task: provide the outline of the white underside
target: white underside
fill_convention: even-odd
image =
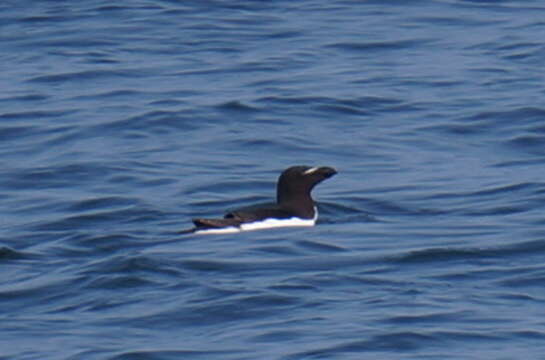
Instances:
[[[303,219],[296,217],[285,219],[266,219],[266,220],[242,224],[238,227],[233,226],[222,228],[216,228],[199,230],[195,231],[195,234],[223,234],[236,233],[244,231],[248,231],[266,229],[284,227],[305,227],[314,226],[318,217],[318,212],[316,207],[314,207],[315,213],[313,219]]]

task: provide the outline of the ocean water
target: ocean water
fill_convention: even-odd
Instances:
[[[53,1],[5,0],[0,9],[0,359],[130,360],[135,359],[287,359],[539,359],[545,357],[545,43],[545,3],[537,0],[419,0],[411,1],[341,0],[263,1],[219,0]],[[334,166],[340,173],[314,189],[321,215],[316,226],[208,236],[181,235],[195,217],[214,217],[232,208],[273,199],[276,179],[282,169],[299,164]]]

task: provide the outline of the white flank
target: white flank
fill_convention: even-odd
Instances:
[[[316,207],[314,209],[315,213],[313,219],[303,219],[296,217],[285,219],[269,219],[248,223],[244,223],[237,227],[232,226],[223,228],[216,228],[204,229],[195,231],[195,234],[222,234],[237,233],[243,231],[248,231],[266,229],[284,227],[305,227],[314,226],[318,217],[318,211]]]
[[[211,228],[207,229],[197,230],[193,233],[198,234],[222,234],[237,233],[241,231],[241,229],[240,228],[231,226],[232,227],[218,228]]]
[[[265,229],[281,227],[288,227],[311,226],[315,225],[315,219],[303,219],[294,217],[287,219],[269,219],[262,221],[255,222],[249,223],[244,223],[240,225],[241,231],[245,231]]]
[[[318,171],[318,167],[313,167],[303,172],[304,175],[307,175],[312,173],[316,171],[317,169]]]

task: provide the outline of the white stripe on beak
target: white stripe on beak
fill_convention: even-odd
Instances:
[[[303,172],[304,176],[305,175],[311,174],[317,170],[318,170],[318,167],[313,167]]]

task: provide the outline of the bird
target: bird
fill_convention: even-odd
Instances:
[[[338,173],[334,168],[325,166],[317,167],[299,165],[290,167],[283,171],[279,177],[277,183],[276,203],[249,206],[228,212],[223,218],[196,218],[192,220],[194,228],[182,232],[200,234],[221,234],[279,227],[302,226],[314,226],[318,217],[318,211],[315,203],[311,196],[311,192],[316,185]]]

